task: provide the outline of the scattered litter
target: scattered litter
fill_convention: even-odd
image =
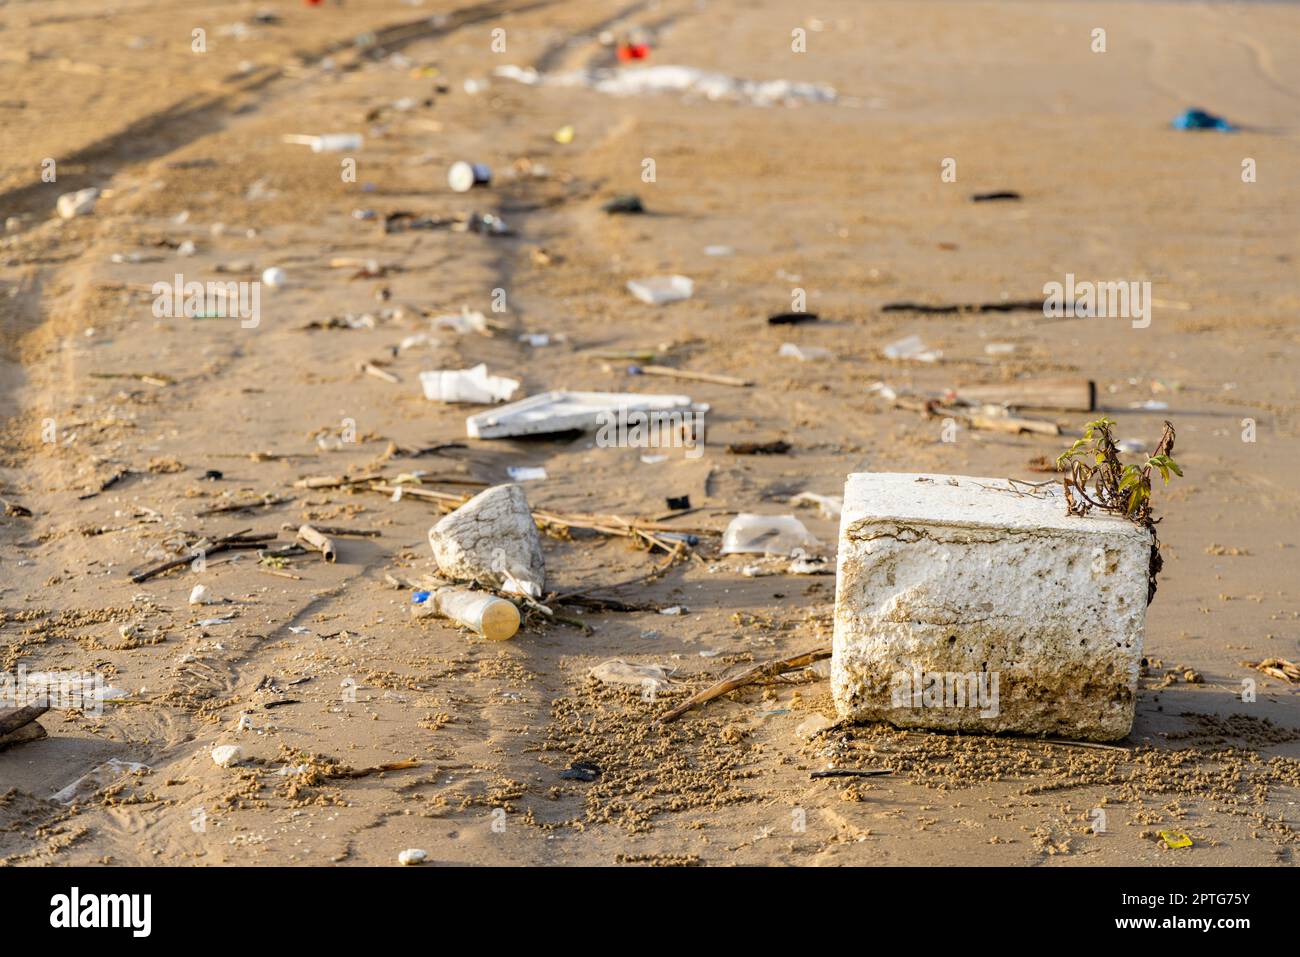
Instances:
[[[810,779],[871,777],[891,775],[893,772],[887,769],[825,769],[811,772]]]
[[[440,315],[431,319],[431,326],[435,329],[444,329],[463,334],[473,332],[483,334],[489,334],[489,325],[486,317],[482,312],[472,311],[467,307],[462,307],[461,313]]]
[[[795,358],[801,361],[819,361],[833,359],[835,354],[829,350],[821,347],[811,346],[801,346],[788,342],[781,345],[778,352],[779,356]]]
[[[818,321],[819,317],[818,313],[798,312],[789,312],[771,315],[767,319],[768,325],[794,325],[814,322]]]
[[[1128,439],[1122,439],[1116,442],[1116,447],[1119,452],[1131,454],[1137,454],[1145,452],[1146,448],[1146,444],[1144,440]]]
[[[1236,128],[1225,119],[1198,108],[1188,108],[1179,114],[1172,120],[1171,125],[1174,129],[1183,130],[1214,130],[1224,132],[1234,132]]]
[[[411,848],[400,851],[398,855],[398,863],[404,866],[412,866],[421,864],[426,860],[428,856],[425,850],[417,848]]]
[[[662,666],[655,664],[639,664],[629,663],[620,659],[610,659],[590,669],[589,674],[604,684],[627,685],[644,688],[656,691],[668,686],[670,682],[668,671]]]
[[[97,766],[88,773],[51,795],[53,800],[66,806],[90,797],[125,775],[150,771],[149,767],[140,763],[124,761],[114,758]]]
[[[731,443],[727,447],[727,451],[732,454],[745,455],[783,455],[788,453],[792,447],[789,443],[783,440],[776,440],[762,443],[752,442]]]
[[[789,503],[796,506],[807,505],[816,505],[821,516],[828,519],[839,519],[843,505],[843,496],[834,496],[824,495],[808,492],[802,492],[790,498]]]
[[[196,624],[197,627],[210,627],[225,624],[234,620],[236,616],[232,614],[199,620]]]
[[[559,777],[565,780],[575,780],[589,783],[598,779],[601,773],[599,766],[591,762],[585,761],[576,761],[571,763],[568,769],[561,771]]]
[[[689,495],[675,497],[671,496],[666,498],[666,506],[670,511],[687,510],[691,508],[691,504]]]
[[[955,399],[965,404],[978,405],[986,403],[998,404],[1013,408],[1048,409],[1067,411],[1091,412],[1096,409],[1096,385],[1092,380],[1073,378],[1044,378],[1040,379],[1026,379],[994,384],[958,386],[954,392]]]
[[[1168,410],[1169,406],[1167,402],[1147,399],[1147,400],[1130,403],[1129,408],[1131,409],[1147,411],[1163,411]]]
[[[542,594],[545,582],[545,568],[538,530],[523,490],[516,484],[506,484],[487,489],[444,517],[430,529],[428,537],[431,549],[442,575],[456,581],[475,581],[485,586],[536,597]]]
[[[1192,838],[1185,832],[1177,830],[1163,830],[1158,832],[1165,846],[1170,849],[1177,849],[1191,847],[1194,845]]]
[[[520,386],[519,380],[488,374],[486,364],[480,364],[470,369],[456,370],[422,371],[419,375],[426,400],[452,403],[489,404],[508,400]]]
[[[834,563],[829,559],[818,556],[808,556],[804,554],[802,549],[796,549],[786,570],[791,575],[834,575],[836,570]]]
[[[658,365],[628,366],[629,374],[637,375],[642,374],[651,375],[695,381],[703,381],[718,384],[739,387],[752,387],[752,381],[722,374],[710,373],[679,369],[671,367]]]
[[[984,348],[985,354],[989,356],[1004,355],[1010,355],[1015,353],[1017,349],[1016,345],[1012,343],[987,343]]]
[[[693,407],[688,396],[619,393],[551,391],[512,403],[499,409],[470,416],[466,421],[468,437],[487,439],[578,430],[587,431],[624,419],[632,412],[679,412],[686,418]]]
[[[623,214],[645,214],[645,208],[640,197],[634,194],[624,194],[615,197],[603,204],[601,208],[605,212],[612,215]]]
[[[945,304],[929,304],[906,301],[885,303],[881,308],[882,313],[903,312],[913,312],[923,314],[1001,313],[1019,311],[1042,312],[1044,307],[1044,299],[1030,299],[1026,300],[1003,300],[994,302]]]
[[[413,617],[441,617],[451,620],[492,641],[508,640],[517,633],[521,621],[518,607],[511,602],[485,592],[458,588],[442,588],[432,591],[416,591],[412,598]]]
[[[545,467],[508,466],[507,473],[511,480],[516,482],[546,480],[548,476]]]
[[[930,363],[938,361],[942,356],[942,352],[928,349],[918,335],[910,335],[885,346],[882,350],[882,354],[887,358],[893,360],[906,360]]]
[[[650,46],[643,42],[634,43],[630,42],[619,43],[616,49],[616,57],[621,62],[632,62],[647,59],[651,51]]]
[[[214,763],[223,768],[230,768],[244,759],[243,751],[241,745],[222,745],[214,748],[211,753],[211,757]]]
[[[59,196],[56,203],[57,212],[61,218],[68,219],[91,214],[94,210],[99,191],[95,188],[88,188],[74,192],[66,193]]]
[[[353,133],[334,133],[319,135],[285,134],[282,138],[283,142],[291,144],[309,146],[313,153],[351,151],[360,150],[363,145],[363,138],[361,134]]]
[[[723,534],[721,554],[765,554],[790,555],[796,547],[817,547],[820,543],[794,515],[769,516],[750,513],[741,513],[732,520]]]
[[[571,125],[565,125],[551,134],[554,141],[562,145],[567,145],[573,142],[576,134],[575,128]]]
[[[1022,197],[1018,192],[1012,191],[995,191],[991,192],[977,193],[971,196],[972,201],[976,202],[999,201],[1019,201]]]
[[[687,277],[678,275],[652,277],[641,280],[629,280],[625,286],[631,294],[641,301],[651,305],[663,305],[688,299],[693,295],[694,283]]]
[[[464,193],[478,187],[486,187],[490,185],[492,176],[490,168],[483,164],[458,161],[449,168],[448,175],[448,184],[453,191]]]
[[[285,271],[278,267],[271,267],[264,270],[262,274],[261,280],[263,284],[271,288],[279,288],[284,286],[287,280],[287,275]]]
[[[811,740],[824,731],[832,727],[834,723],[831,719],[819,713],[810,716],[795,727],[795,735],[806,740]]]
[[[659,609],[659,614],[669,616],[681,616],[689,611],[684,606],[676,605]]]
[[[188,601],[189,605],[203,605],[216,603],[215,599],[209,598],[208,589],[204,584],[196,584],[191,592]]]
[[[706,255],[714,257],[723,257],[733,255],[735,251],[733,247],[726,245],[710,245],[705,247],[704,251]]]
[[[584,87],[613,96],[627,96],[667,93],[701,96],[709,100],[739,102],[757,106],[787,105],[791,106],[807,103],[828,103],[836,101],[836,90],[826,85],[783,80],[752,81],[684,66],[666,65],[620,70],[584,70],[547,75],[528,68],[507,65],[496,69],[494,75],[527,84],[566,87]]]

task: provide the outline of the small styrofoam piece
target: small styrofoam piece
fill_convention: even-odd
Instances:
[[[691,398],[682,395],[586,392],[555,390],[530,397],[493,410],[469,416],[466,421],[468,437],[484,439],[594,429],[600,424],[601,416],[626,412],[689,410],[692,406]]]

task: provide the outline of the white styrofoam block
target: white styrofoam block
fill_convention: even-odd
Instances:
[[[1003,479],[893,473],[856,473],[848,477],[841,520],[832,665],[832,693],[842,718],[886,721],[900,727],[1054,735],[1095,740],[1123,738],[1132,728],[1146,609],[1151,535],[1121,517],[1068,515],[1059,485],[1018,489]]]

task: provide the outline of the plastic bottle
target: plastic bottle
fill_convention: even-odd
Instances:
[[[433,592],[421,591],[414,592],[412,614],[418,618],[437,616],[449,619],[473,631],[486,639],[496,641],[507,640],[515,635],[520,625],[519,610],[513,603],[484,592],[458,588],[442,588]]]

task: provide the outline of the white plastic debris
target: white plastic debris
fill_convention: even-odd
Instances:
[[[409,848],[398,853],[398,862],[404,866],[410,866],[422,864],[427,858],[427,851],[417,848]]]
[[[289,134],[283,137],[284,142],[293,144],[309,146],[314,153],[358,150],[362,148],[364,140],[361,134],[353,133],[332,133],[334,134],[312,135]]]
[[[541,595],[545,585],[545,569],[539,534],[524,492],[517,484],[505,484],[487,489],[444,517],[429,530],[429,543],[440,572],[444,577],[458,581],[476,581],[489,587],[524,593],[534,597]]]
[[[507,473],[511,480],[516,482],[546,480],[548,476],[545,467],[511,466],[507,468]]]
[[[444,329],[463,334],[473,332],[484,334],[488,331],[487,320],[483,313],[476,311],[471,311],[466,307],[462,307],[462,312],[458,314],[446,314],[435,317],[431,320],[431,324],[434,329]]]
[[[906,360],[932,363],[942,357],[942,352],[935,350],[930,350],[918,335],[910,335],[885,346],[882,352],[885,357],[892,360]]]
[[[638,68],[583,70],[554,74],[540,74],[535,70],[510,65],[497,68],[494,72],[496,76],[528,84],[589,88],[608,95],[627,96],[666,93],[699,96],[712,100],[738,102],[756,106],[790,105],[836,101],[836,91],[831,86],[780,79],[762,81],[748,80],[686,66],[664,64]]]
[[[449,168],[448,175],[448,183],[451,189],[457,192],[467,192],[477,186],[484,187],[491,183],[491,169],[483,164],[458,161]]]
[[[815,346],[802,346],[787,342],[781,345],[778,354],[779,356],[799,359],[801,361],[820,361],[834,358],[834,353],[827,349]]]
[[[749,513],[741,513],[730,522],[723,536],[721,554],[748,553],[789,556],[796,548],[819,546],[819,542],[795,516],[789,515],[772,516]]]
[[[609,659],[590,669],[589,674],[604,684],[625,685],[647,688],[656,691],[669,685],[669,674],[663,666],[656,664],[636,664],[617,659]]]
[[[460,370],[421,371],[419,375],[425,397],[430,400],[443,402],[489,404],[508,400],[520,386],[519,380],[488,374],[486,364],[480,364],[470,369]]]
[[[287,275],[285,271],[278,267],[269,267],[263,271],[261,279],[263,284],[273,289],[283,287],[287,281]]]
[[[243,748],[238,745],[221,745],[214,748],[211,753],[211,757],[214,763],[223,768],[229,768],[239,763],[243,758]]]
[[[188,601],[189,605],[202,605],[209,604],[211,600],[208,595],[208,590],[206,586],[202,584],[196,584],[191,592]]]
[[[89,188],[78,191],[63,194],[58,197],[56,204],[58,213],[62,219],[71,219],[78,216],[88,215],[94,211],[96,201],[99,195],[99,190],[95,188]]]
[[[98,765],[89,772],[52,795],[52,800],[64,805],[69,805],[93,795],[127,774],[150,770],[149,766],[139,763],[124,761],[114,758]]]
[[[824,731],[833,726],[834,722],[824,715],[818,713],[810,716],[797,725],[795,729],[796,735],[805,740],[811,740]]]
[[[657,276],[639,280],[629,280],[625,286],[631,294],[643,302],[653,305],[663,305],[688,299],[693,295],[694,283],[690,278],[675,274],[667,276]]]
[[[695,414],[708,410],[706,405],[695,406],[688,396],[664,394],[577,392],[558,390],[529,397],[500,408],[467,417],[467,435],[472,438],[497,438],[578,430],[587,431],[609,424],[616,426],[620,419],[626,422],[638,418],[632,413],[675,413],[685,422]]]

